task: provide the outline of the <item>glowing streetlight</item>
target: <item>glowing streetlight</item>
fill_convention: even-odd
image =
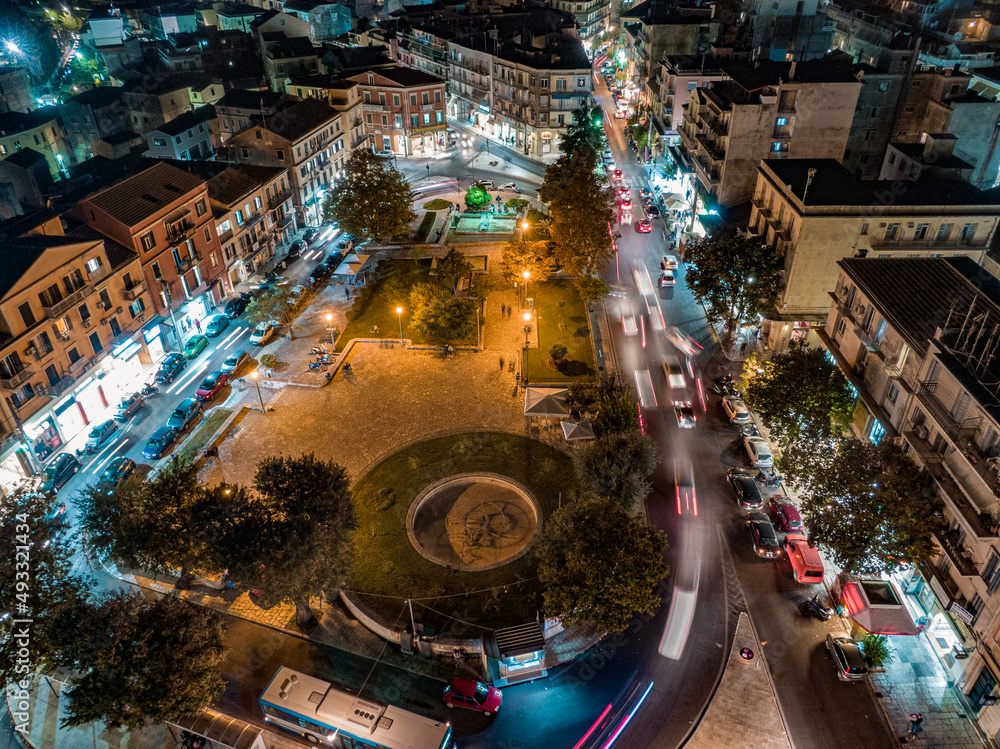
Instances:
[[[528,311],[522,315],[525,322],[524,328],[525,338],[525,358],[524,367],[525,371],[523,381],[526,388],[528,384],[528,371],[529,339],[529,335],[531,328],[530,322],[531,320],[531,315]]]
[[[401,314],[403,310],[402,307],[396,307],[396,310],[399,322],[400,337],[401,345],[405,345],[404,343],[402,327],[401,322]]]
[[[262,413],[266,413],[259,384],[259,374],[257,370],[255,370],[250,374],[255,384],[260,402],[261,408]]]
[[[18,45],[12,41],[8,40],[4,42],[4,45],[9,52],[13,54],[21,54],[22,51]]]
[[[523,220],[521,224],[521,226],[522,230],[527,231],[529,227],[529,224],[527,220]]]

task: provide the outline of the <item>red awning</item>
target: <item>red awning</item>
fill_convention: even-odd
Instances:
[[[918,630],[902,601],[902,596],[891,581],[877,580],[845,581],[841,580],[841,598],[851,618],[858,626],[870,633],[888,635],[918,635]]]

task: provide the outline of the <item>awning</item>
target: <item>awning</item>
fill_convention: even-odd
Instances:
[[[919,632],[903,602],[901,596],[892,582],[879,579],[861,580],[840,580],[842,601],[855,624],[870,633],[888,635],[915,635]]]
[[[537,388],[527,387],[525,393],[525,401],[524,414],[528,416],[568,416],[571,412],[566,404],[566,397],[568,390],[564,388]]]
[[[594,439],[595,435],[589,419],[584,419],[578,422],[566,421],[560,422],[566,441],[572,441],[590,439]]]
[[[370,257],[370,255],[351,253],[344,258],[342,262],[335,271],[333,275],[352,276],[357,276]]]

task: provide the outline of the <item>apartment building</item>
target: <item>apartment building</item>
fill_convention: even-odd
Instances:
[[[350,154],[349,138],[342,114],[323,101],[311,98],[295,103],[277,114],[251,126],[230,138],[231,155],[237,163],[286,168],[291,179],[297,225],[311,224],[316,225],[321,222],[323,201],[332,181],[340,175]]]
[[[377,150],[392,151],[400,156],[430,156],[446,147],[446,85],[445,80],[416,69],[397,66],[350,76],[347,80],[357,83],[360,89],[364,132]]]
[[[570,14],[575,18],[579,31],[579,38],[586,44],[610,28],[611,4],[608,0],[548,0],[548,4],[557,10]]]
[[[847,142],[861,85],[854,73],[852,60],[841,52],[820,59],[798,63],[762,61],[753,64],[737,61],[724,63],[725,80],[711,82],[708,87],[695,89],[683,117],[679,153],[683,166],[693,170],[702,191],[725,207],[750,199],[757,180],[757,166],[761,160],[817,158],[842,159]]]
[[[27,112],[36,108],[36,103],[31,92],[31,85],[27,71],[23,67],[11,65],[0,66],[0,113],[12,111]]]
[[[845,259],[840,262],[840,274],[822,336],[859,395],[852,426],[857,437],[877,442],[885,437],[899,440],[926,476],[927,491],[934,508],[936,554],[894,574],[902,589],[918,600],[929,620],[924,633],[950,679],[967,695],[982,729],[992,736],[1000,729],[1000,709],[992,703],[1000,673],[997,655],[1000,644],[1000,543],[1000,482],[997,471],[1000,448],[1000,370],[994,355],[1000,323],[1000,283],[969,258],[937,258]]]
[[[342,115],[344,128],[347,134],[345,144],[349,154],[359,147],[372,147],[372,140],[365,132],[363,112],[363,99],[361,85],[357,81],[339,77],[333,74],[298,77],[286,83],[286,92],[301,99],[312,98],[324,101]]]
[[[203,321],[224,296],[220,279],[225,270],[205,181],[200,177],[161,162],[77,203],[69,213],[98,232],[137,253],[146,285],[152,290],[154,312],[165,318],[163,325],[170,327],[172,345],[179,347],[194,328],[194,320]]]
[[[127,123],[128,117],[123,91],[120,87],[102,86],[77,95],[65,101],[60,108],[61,115],[68,145],[73,150],[75,163],[79,163],[99,153],[94,144],[109,136],[129,130]]]
[[[276,254],[277,248],[286,243],[296,230],[291,183],[287,169],[243,164],[230,167],[208,180],[207,185],[216,230],[225,266],[222,282],[226,294],[231,293]]]
[[[652,103],[654,120],[660,127],[670,145],[676,145],[679,141],[679,133],[683,120],[683,114],[693,92],[697,88],[706,87],[710,82],[723,80],[725,76],[722,66],[722,60],[710,55],[670,55],[659,61],[659,80],[656,88],[657,94]]]
[[[42,216],[25,217],[4,240],[4,273],[0,275],[0,445],[0,495],[6,496],[23,478],[37,473],[43,460],[98,419],[107,418],[107,406],[114,405],[140,372],[140,361],[148,364],[160,351],[147,345],[142,329],[151,316],[151,299],[135,252],[83,226],[72,228],[49,211]]]
[[[224,96],[225,89],[221,82],[209,76],[198,73],[176,73],[153,79],[148,76],[126,82],[123,86],[126,108],[131,120],[127,124],[130,129],[139,134],[143,134],[172,120],[184,113],[208,104],[213,104]]]
[[[775,61],[809,60],[821,57],[831,49],[836,24],[820,7],[818,0],[754,0],[749,3],[743,21],[749,29],[751,54],[755,58],[769,59]]]
[[[207,106],[185,113],[162,125],[147,132],[145,136],[147,150],[144,154],[148,158],[180,160],[208,160],[214,158],[211,125],[217,117],[213,106]]]
[[[782,350],[799,341],[815,342],[815,330],[826,318],[829,302],[828,294],[837,281],[839,260],[853,256],[884,258],[920,258],[965,256],[982,265],[1000,220],[1000,208],[989,195],[961,181],[936,178],[888,181],[858,180],[835,160],[787,160],[760,161],[748,232],[774,247],[784,264],[782,297],[777,308],[766,313],[761,332],[771,350]]]
[[[279,92],[232,89],[214,104],[216,117],[212,128],[213,134],[213,146],[218,149],[229,140],[231,136],[246,129],[250,125],[264,118],[272,116],[289,103],[284,95]]]
[[[57,107],[42,107],[27,113],[10,111],[0,114],[0,160],[23,148],[30,148],[44,156],[48,164],[51,176],[56,179],[68,177],[70,168],[74,163],[72,150],[67,142]]]
[[[890,143],[887,149],[878,178],[882,180],[935,178],[949,180],[960,180],[969,181],[973,168],[972,164],[956,156],[954,150],[958,139],[948,134],[928,135],[924,143],[909,144],[899,143]]]
[[[448,116],[462,122],[485,128],[493,110],[492,90],[492,69],[493,59],[490,50],[495,46],[486,32],[458,38],[448,43]]]

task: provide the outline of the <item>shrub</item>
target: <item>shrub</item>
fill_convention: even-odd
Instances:
[[[275,366],[276,362],[276,355],[269,353],[265,353],[267,354],[262,354],[259,358],[259,362],[262,367],[271,368]]]
[[[415,238],[417,242],[425,242],[436,220],[436,212],[432,211],[428,211],[425,215],[417,231]]]
[[[883,668],[891,663],[895,660],[895,656],[888,644],[887,638],[883,635],[868,633],[863,639],[861,645],[862,652],[865,659],[869,666],[873,668]]]
[[[568,348],[565,345],[557,343],[552,346],[549,351],[549,355],[553,360],[558,361],[564,360],[568,352]]]
[[[519,209],[529,206],[529,201],[524,199],[516,198],[512,198],[507,201],[506,205],[511,208]]]
[[[486,191],[479,187],[472,187],[467,192],[465,196],[465,202],[468,208],[475,211],[480,210],[489,205],[491,201],[490,195]]]
[[[436,198],[429,201],[423,205],[425,210],[432,210],[434,211],[448,209],[452,204],[448,201],[440,198]]]

